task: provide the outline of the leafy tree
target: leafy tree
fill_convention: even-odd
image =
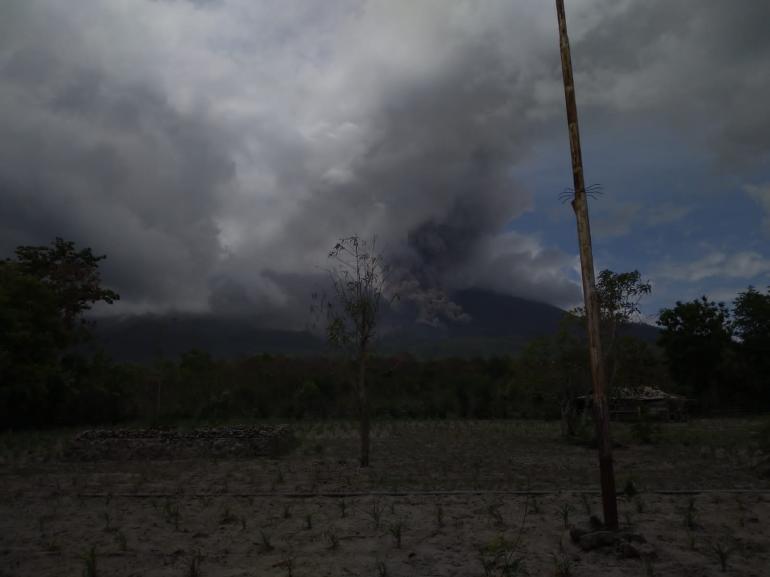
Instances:
[[[750,285],[745,292],[739,294],[734,303],[733,315],[735,332],[744,344],[749,344],[753,347],[763,348],[765,352],[770,351],[768,347],[770,343],[770,286],[767,294],[763,294]]]
[[[612,395],[612,387],[620,380],[627,386],[650,384],[638,382],[636,370],[649,360],[651,354],[645,344],[631,336],[623,334],[623,328],[640,318],[640,303],[643,297],[651,292],[651,283],[642,280],[639,270],[617,273],[605,268],[599,273],[596,283],[596,291],[599,308],[601,338],[607,382],[608,393]],[[577,434],[581,415],[576,406],[577,395],[585,392],[568,383],[578,383],[585,388],[583,382],[573,379],[563,385],[561,396],[562,428],[564,436],[571,437]],[[575,361],[586,356],[586,346],[583,340],[568,337],[575,334],[573,329],[561,337],[561,346],[573,350],[561,353],[573,359],[571,363],[575,367],[580,366]],[[585,309],[580,307],[573,310],[573,320],[586,323]],[[582,363],[581,370],[587,375],[587,363]],[[566,357],[560,362],[568,362]],[[568,324],[570,319],[564,320]]]
[[[21,246],[16,249],[16,265],[21,273],[36,279],[49,288],[53,295],[63,327],[75,340],[83,336],[83,332],[77,331],[78,325],[86,324],[82,314],[89,310],[94,303],[102,301],[110,304],[119,299],[119,295],[113,291],[102,287],[99,271],[99,262],[105,259],[105,255],[95,256],[90,248],[77,250],[74,243],[57,237],[50,246]]]
[[[661,310],[657,324],[662,327],[658,343],[664,350],[672,376],[690,394],[695,394],[708,403],[714,404],[719,402],[725,393],[721,389],[726,361],[729,356],[732,343],[732,328],[729,321],[729,312],[724,303],[716,303],[704,297],[685,303],[678,301],[673,308]]]
[[[651,292],[651,283],[642,280],[641,273],[637,270],[629,272],[618,273],[605,269],[599,273],[596,284],[596,288],[599,305],[601,329],[601,336],[606,369],[608,390],[617,380],[618,373],[622,365],[622,355],[618,355],[619,341],[630,338],[621,336],[623,328],[640,317],[640,303],[643,297]],[[585,311],[581,306],[574,311],[580,320],[585,320]],[[624,343],[626,349],[628,350],[628,343]]]
[[[667,368],[661,351],[653,345],[638,338],[630,336],[623,336],[618,339],[615,348],[615,364],[616,370],[615,381],[632,390],[653,384],[666,390],[670,382]]]
[[[19,424],[24,416],[34,413],[34,403],[45,396],[49,379],[56,371],[59,351],[66,340],[64,331],[59,320],[55,297],[50,288],[36,278],[22,272],[15,262],[3,261],[0,265],[0,361],[0,422],[8,425]]]
[[[733,325],[735,333],[739,340],[737,347],[745,377],[746,393],[754,401],[762,400],[770,402],[770,391],[767,386],[767,376],[770,371],[770,286],[766,295],[750,286],[745,292],[739,294],[734,302],[733,311]]]
[[[80,365],[72,361],[71,347],[84,339],[87,334],[87,327],[82,315],[94,303],[100,301],[111,303],[118,298],[117,294],[101,287],[98,264],[104,257],[94,256],[90,249],[77,250],[73,243],[57,238],[49,247],[22,246],[16,249],[16,258],[0,261],[0,319],[3,329],[0,333],[0,421],[12,425],[40,423],[52,417],[55,405],[60,405],[72,389],[75,376],[85,374]]]
[[[640,272],[636,270],[630,272],[618,273],[606,269],[600,272],[597,282],[597,290],[599,294],[601,317],[609,323],[613,323],[617,326],[632,321],[640,315],[639,303],[643,297],[651,292],[651,283],[642,281]]]
[[[340,240],[328,254],[333,264],[329,271],[333,292],[332,299],[325,304],[327,335],[330,342],[348,354],[355,368],[354,387],[356,392],[360,422],[360,433],[361,445],[360,462],[362,467],[369,466],[370,444],[370,410],[367,389],[367,365],[385,300],[385,292],[387,269],[382,256],[375,252],[375,238],[370,243],[355,235]]]
[[[578,396],[589,393],[591,386],[591,378],[585,341],[577,335],[574,329],[574,317],[566,314],[556,335],[545,337],[541,337],[532,341],[521,351],[516,360],[517,380],[532,387],[550,404],[558,401],[562,425],[562,436],[566,438],[578,436],[582,417],[577,405]]]

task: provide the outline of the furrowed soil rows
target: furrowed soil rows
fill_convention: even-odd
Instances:
[[[716,420],[664,425],[658,446],[635,446],[626,427],[614,428],[623,447],[616,451],[621,525],[646,540],[586,550],[570,538],[568,526],[590,527],[589,517],[600,512],[595,451],[561,442],[556,422],[403,422],[378,424],[374,429],[371,467],[364,471],[357,466],[357,431],[354,423],[321,423],[292,425],[300,446],[278,458],[233,457],[172,459],[63,461],[72,435],[5,435],[0,438],[0,575],[49,577],[82,574],[89,560],[95,560],[98,576],[187,576],[194,570],[203,576],[301,576],[375,575],[408,576],[450,575],[469,576],[516,574],[523,564],[531,575],[553,575],[560,568],[574,575],[720,575],[723,560],[730,575],[764,575],[770,559],[770,483],[756,469],[766,456],[752,444],[755,421]]]

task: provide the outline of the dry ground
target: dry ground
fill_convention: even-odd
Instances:
[[[753,467],[762,456],[752,438],[761,420],[712,420],[665,425],[657,446],[634,444],[628,426],[615,426],[616,437],[626,446],[615,452],[619,491],[631,480],[640,495],[620,498],[621,524],[646,537],[656,555],[622,559],[615,550],[583,552],[569,541],[564,523],[586,524],[590,512],[599,513],[596,452],[560,442],[558,424],[527,421],[485,422],[404,422],[377,424],[374,431],[371,468],[363,471],[356,465],[357,431],[352,423],[299,424],[302,445],[290,455],[274,460],[65,463],[57,458],[68,433],[0,435],[0,577],[88,576],[89,560],[95,560],[96,576],[376,576],[441,576],[527,575],[632,576],[770,575],[770,481],[761,479]],[[720,550],[726,551],[726,573],[721,573]]]

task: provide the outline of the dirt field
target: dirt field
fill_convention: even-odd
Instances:
[[[618,499],[622,526],[646,539],[647,543],[585,551],[570,541],[567,525],[587,526],[590,513],[600,513],[596,452],[560,442],[558,424],[523,421],[493,422],[400,422],[375,425],[370,470],[356,466],[357,432],[353,423],[299,424],[300,448],[280,459],[214,461],[200,460],[76,463],[59,461],[68,434],[0,435],[0,576],[289,576],[473,576],[500,575],[647,576],[770,575],[770,480],[763,479],[755,466],[766,457],[757,448],[753,436],[761,420],[713,420],[664,425],[657,446],[635,444],[628,425],[616,425],[615,436],[625,447],[615,450],[618,490],[633,486],[640,493]]]

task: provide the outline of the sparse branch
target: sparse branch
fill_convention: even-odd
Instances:
[[[383,296],[386,286],[386,270],[383,259],[375,252],[376,240],[366,241],[355,235],[339,240],[328,254],[334,265],[328,270],[333,294],[331,301],[325,306],[327,336],[330,343],[346,351],[356,369],[355,385],[361,421],[361,466],[369,466],[369,412],[366,379],[367,360],[374,340],[382,309]]]

